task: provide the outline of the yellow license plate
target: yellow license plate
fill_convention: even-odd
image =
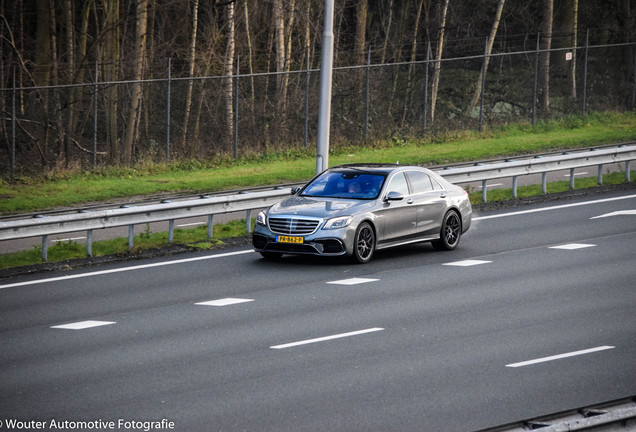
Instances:
[[[305,241],[303,237],[289,236],[277,236],[276,241],[282,243],[292,243],[301,244]]]

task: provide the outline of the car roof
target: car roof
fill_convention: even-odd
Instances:
[[[404,165],[385,163],[356,163],[354,164],[348,164],[340,165],[329,168],[329,170],[354,169],[352,170],[367,170],[371,172],[376,172],[386,174],[399,169],[416,169],[421,170],[421,167]]]

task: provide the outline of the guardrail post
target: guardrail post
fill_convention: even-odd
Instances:
[[[42,251],[41,256],[42,262],[47,262],[48,258],[48,236],[43,234],[42,239]]]
[[[485,203],[487,202],[487,189],[486,191],[487,185],[486,186],[487,181],[483,179],[482,184],[482,202]]]
[[[574,190],[575,186],[574,185],[574,168],[571,168],[570,171],[570,182],[569,186],[571,190]]]
[[[631,161],[627,160],[629,161],[626,161],[626,166],[625,170],[626,176],[626,181],[629,182],[631,181],[630,164]]]
[[[213,234],[213,215],[211,214],[209,215],[208,216],[208,225],[207,232],[208,240],[212,240]]]
[[[87,230],[87,257],[91,257],[93,256],[92,245],[92,230]]]
[[[172,244],[173,243],[174,235],[174,219],[170,219],[172,220],[169,220],[169,226],[168,239],[168,243]]]
[[[247,210],[246,213],[246,232],[249,233],[251,232],[251,210]]]
[[[601,164],[598,165],[597,179],[597,183],[598,185],[602,185],[603,184],[603,180],[602,171],[603,165]]]
[[[133,249],[134,245],[134,225],[129,225],[128,230],[128,250]]]
[[[547,172],[543,172],[542,175],[542,194],[544,194],[544,196],[547,192]]]
[[[517,199],[517,176],[513,176],[512,183],[512,194],[513,198]]]

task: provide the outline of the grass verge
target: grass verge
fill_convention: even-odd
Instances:
[[[228,161],[202,161],[198,160],[180,161],[173,164],[155,164],[149,163],[132,168],[105,168],[95,171],[59,171],[36,178],[20,177],[0,180],[0,214],[32,212],[61,207],[76,206],[91,202],[101,202],[159,193],[188,193],[209,192],[308,180],[315,172],[315,151],[296,149]],[[512,124],[481,133],[468,131],[454,132],[418,139],[395,138],[362,146],[332,144],[330,152],[330,165],[361,162],[384,162],[430,166],[438,164],[453,163],[622,142],[636,139],[636,113],[593,113],[586,116],[574,116],[538,123],[533,127],[527,124]]]

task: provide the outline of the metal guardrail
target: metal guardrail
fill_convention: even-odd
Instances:
[[[636,431],[636,395],[627,398],[545,416],[481,430],[476,432],[521,432],[533,430],[538,430],[544,432],[571,432],[575,431],[602,432]]]
[[[270,206],[290,193],[291,188],[285,187],[273,190],[242,193],[224,196],[203,196],[198,199],[137,206],[123,206],[119,208],[94,211],[80,211],[76,213],[51,216],[37,216],[33,218],[0,222],[0,241],[42,236],[42,260],[47,261],[47,250],[48,236],[79,231],[87,231],[87,256],[92,256],[92,230],[125,226],[129,226],[128,247],[133,248],[133,226],[140,224],[164,221],[169,221],[168,242],[173,243],[174,220],[204,216],[208,216],[208,237],[212,239],[213,215],[218,214],[246,211],[246,229],[249,233],[251,220],[250,214],[252,210]],[[604,164],[625,162],[626,181],[630,181],[630,161],[636,159],[636,145],[629,144],[611,148],[518,160],[480,164],[475,166],[455,168],[448,167],[437,172],[453,183],[459,184],[477,181],[482,181],[482,200],[486,201],[486,181],[507,177],[513,177],[513,196],[516,197],[516,178],[523,175],[542,174],[542,190],[546,193],[546,172],[570,169],[570,187],[574,190],[574,169],[598,165],[599,184],[603,184],[601,171]]]

